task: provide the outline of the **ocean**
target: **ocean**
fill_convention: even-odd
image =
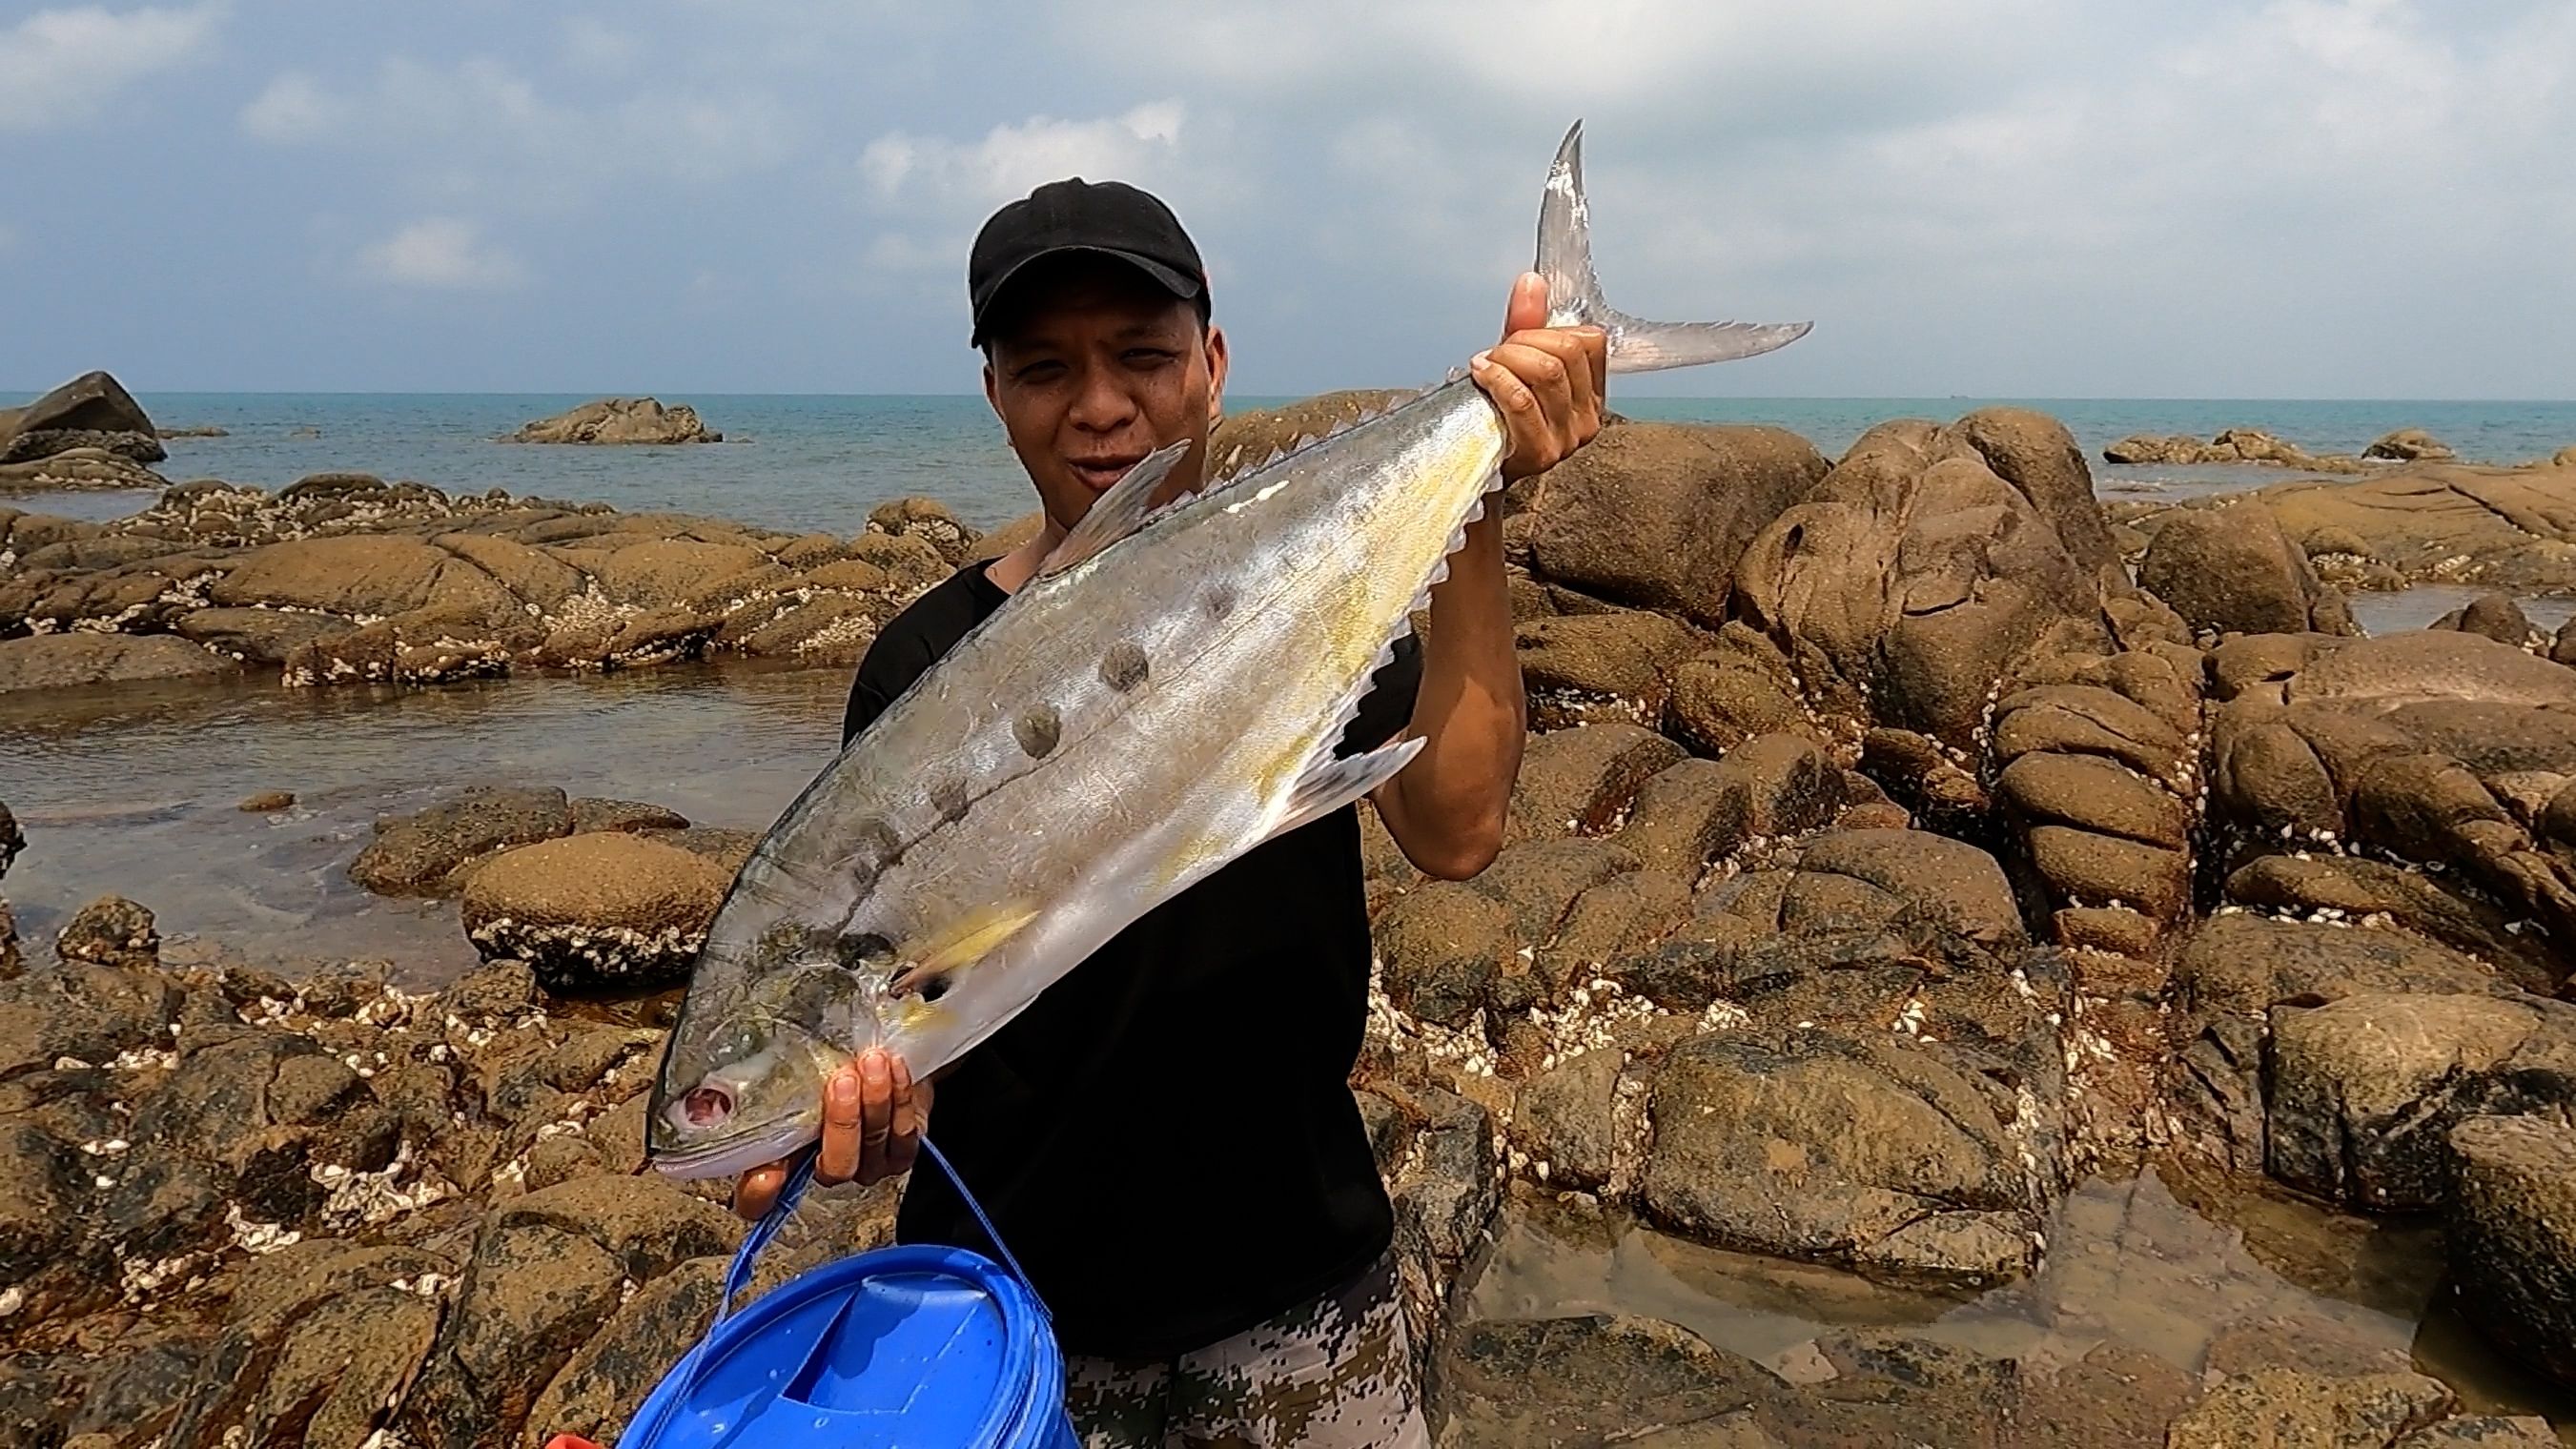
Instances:
[[[723,445],[672,447],[509,446],[493,441],[524,423],[588,401],[589,394],[303,394],[147,393],[137,398],[163,427],[223,426],[229,437],[173,439],[163,473],[175,482],[209,477],[274,488],[319,471],[354,470],[470,493],[497,487],[519,495],[701,513],[793,531],[855,532],[876,503],[914,493],[944,500],[972,525],[990,528],[1028,511],[1035,500],[981,397],[678,395],[728,439]],[[2131,433],[2211,435],[2231,426],[2261,427],[2314,452],[2356,452],[2393,428],[2423,427],[2471,461],[2512,464],[2576,443],[2576,403],[2244,400],[1657,398],[1618,395],[1613,407],[1634,419],[1781,425],[1835,457],[1873,423],[1898,416],[1949,420],[1978,407],[2008,402],[2056,415],[2082,443],[2104,497],[2253,487],[2288,475],[2276,468],[2117,467],[2100,462],[2101,448]],[[14,497],[10,505],[105,520],[152,501],[136,492]],[[1239,412],[1292,399],[1236,396],[1228,406]]]

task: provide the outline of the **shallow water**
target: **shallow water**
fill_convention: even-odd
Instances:
[[[706,825],[762,830],[833,755],[848,682],[847,670],[686,665],[588,678],[528,677],[414,689],[360,686],[289,690],[272,685],[115,688],[21,699],[0,695],[0,796],[18,816],[29,843],[4,883],[25,934],[43,940],[78,906],[106,892],[125,895],[153,908],[163,934],[186,933],[266,959],[389,958],[407,983],[433,984],[474,963],[451,902],[388,901],[366,894],[344,876],[379,815],[410,811],[473,784],[558,785],[573,795],[610,795],[662,804]],[[269,789],[295,793],[292,809],[268,815],[240,812],[241,799]]]
[[[2130,1182],[2088,1181],[2067,1198],[2049,1228],[2047,1258],[2032,1279],[1981,1294],[1943,1294],[1887,1287],[1847,1272],[1716,1249],[1658,1232],[1630,1219],[1525,1202],[1506,1207],[1493,1246],[1466,1292],[1468,1320],[1617,1312],[1665,1319],[1799,1382],[1815,1362],[1809,1343],[1832,1330],[1889,1329],[2034,1366],[2079,1359],[2105,1341],[2119,1341],[2196,1376],[2217,1363],[2313,1363],[2321,1372],[2412,1367],[2451,1384],[2467,1412],[2549,1415],[2564,1441],[2576,1446],[2576,1398],[2499,1359],[2446,1306],[2439,1231],[2421,1225],[2378,1223],[2330,1212],[2280,1193],[2218,1203],[2223,1223],[2183,1204],[2152,1171]]]
[[[2494,590],[2466,585],[2424,584],[2393,592],[2349,592],[2346,599],[2356,621],[2367,634],[2378,635],[2427,627],[2440,617]],[[2576,597],[2519,597],[2517,601],[2529,621],[2542,632],[2553,634],[2576,610]]]

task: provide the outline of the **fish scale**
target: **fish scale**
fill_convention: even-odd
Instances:
[[[893,702],[786,810],[742,867],[705,939],[650,1102],[648,1156],[671,1177],[729,1176],[786,1155],[819,1135],[823,1081],[857,1053],[881,1044],[925,1077],[972,1049],[1127,925],[1270,837],[1346,807],[1401,769],[1423,745],[1411,738],[1344,760],[1335,745],[1498,480],[1507,437],[1500,413],[1475,384],[1457,374],[1410,400],[1156,509],[1148,502],[1189,444],[1160,449],[1104,493],[1033,577]],[[1577,124],[1560,146],[1541,206],[1537,270],[1551,281],[1551,324],[1602,326],[1614,373],[1719,361],[1765,353],[1804,334],[1807,324],[1649,324],[1603,304],[1590,264]]]

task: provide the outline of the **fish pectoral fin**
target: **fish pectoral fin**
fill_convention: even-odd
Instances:
[[[1342,758],[1326,753],[1301,774],[1289,792],[1286,813],[1263,839],[1274,839],[1355,801],[1396,775],[1425,746],[1426,740],[1417,737],[1400,740],[1364,754]]]
[[[1023,902],[974,910],[933,931],[905,944],[898,955],[907,965],[888,983],[898,994],[972,964],[1006,942],[1038,917],[1038,909]]]
[[[1153,495],[1192,445],[1185,439],[1146,455],[1094,502],[1082,519],[1043,560],[1038,571],[1041,576],[1059,573],[1098,553],[1137,530],[1154,510]]]

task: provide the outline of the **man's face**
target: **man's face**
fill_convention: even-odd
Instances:
[[[1012,447],[1039,490],[1049,519],[1068,529],[1134,464],[1158,448],[1187,438],[1193,446],[1162,491],[1165,498],[1196,487],[1204,469],[1206,438],[1219,409],[1227,366],[1222,332],[1201,326],[1193,304],[1174,297],[1131,266],[1108,257],[1071,257],[1043,262],[1012,284],[1010,312],[997,319],[984,372],[987,397],[1004,424]]]

